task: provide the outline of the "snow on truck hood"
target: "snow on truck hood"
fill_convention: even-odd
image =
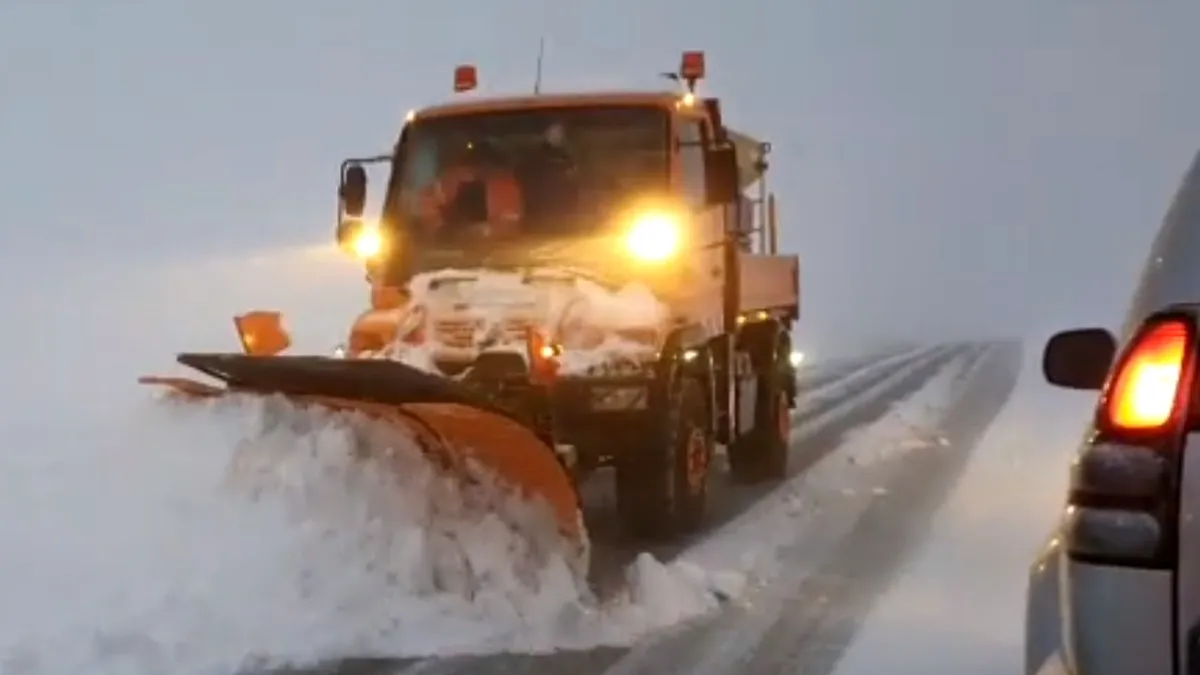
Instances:
[[[479,342],[484,336],[502,334],[506,322],[516,321],[560,338],[564,350],[560,360],[560,372],[567,374],[583,373],[592,368],[641,361],[654,356],[659,344],[646,336],[660,336],[670,317],[670,309],[644,285],[635,283],[614,290],[571,270],[541,269],[530,273],[483,270],[448,270],[418,275],[411,281],[412,306],[422,308],[435,328],[442,322],[459,320],[472,326]],[[420,368],[433,368],[433,356],[441,347],[436,329],[428,335],[428,343],[420,345],[397,343],[389,351],[392,356]],[[524,345],[509,334],[489,348],[523,351]]]

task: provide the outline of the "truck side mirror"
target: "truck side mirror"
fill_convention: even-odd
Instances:
[[[341,213],[353,219],[360,219],[365,209],[367,193],[367,176],[366,171],[361,164],[352,164],[344,169],[339,189],[339,200],[341,207]]]
[[[706,201],[709,206],[726,205],[735,202],[740,192],[740,180],[735,149],[731,145],[707,149],[704,156],[705,164],[705,181]]]

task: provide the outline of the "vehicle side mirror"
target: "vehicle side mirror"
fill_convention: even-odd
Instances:
[[[1042,366],[1044,375],[1049,383],[1061,387],[1082,390],[1098,390],[1103,387],[1116,356],[1117,347],[1115,338],[1104,328],[1085,328],[1060,332],[1052,336],[1044,349]]]
[[[705,181],[706,201],[709,206],[727,205],[733,203],[737,198],[740,192],[740,180],[735,149],[730,145],[706,149],[704,157],[705,165]]]
[[[339,189],[339,200],[342,214],[352,219],[361,219],[365,210],[368,180],[366,171],[361,164],[352,164],[344,169]]]

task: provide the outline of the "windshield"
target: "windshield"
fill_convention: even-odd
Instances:
[[[669,179],[669,115],[665,109],[653,106],[615,106],[609,105],[473,113],[415,121],[407,127],[398,148],[396,170],[388,196],[385,217],[399,223],[419,238],[441,240],[474,239],[477,233],[542,236],[565,236],[594,231],[613,211],[639,195],[666,190]]]

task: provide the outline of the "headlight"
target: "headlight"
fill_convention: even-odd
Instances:
[[[679,219],[672,214],[663,212],[652,212],[643,214],[635,218],[626,238],[626,247],[632,256],[641,260],[652,262],[658,262],[671,258],[679,251],[681,240],[681,228]]]
[[[382,253],[384,246],[383,236],[379,227],[371,224],[365,224],[352,236],[351,249],[358,258],[366,260],[374,259]]]

